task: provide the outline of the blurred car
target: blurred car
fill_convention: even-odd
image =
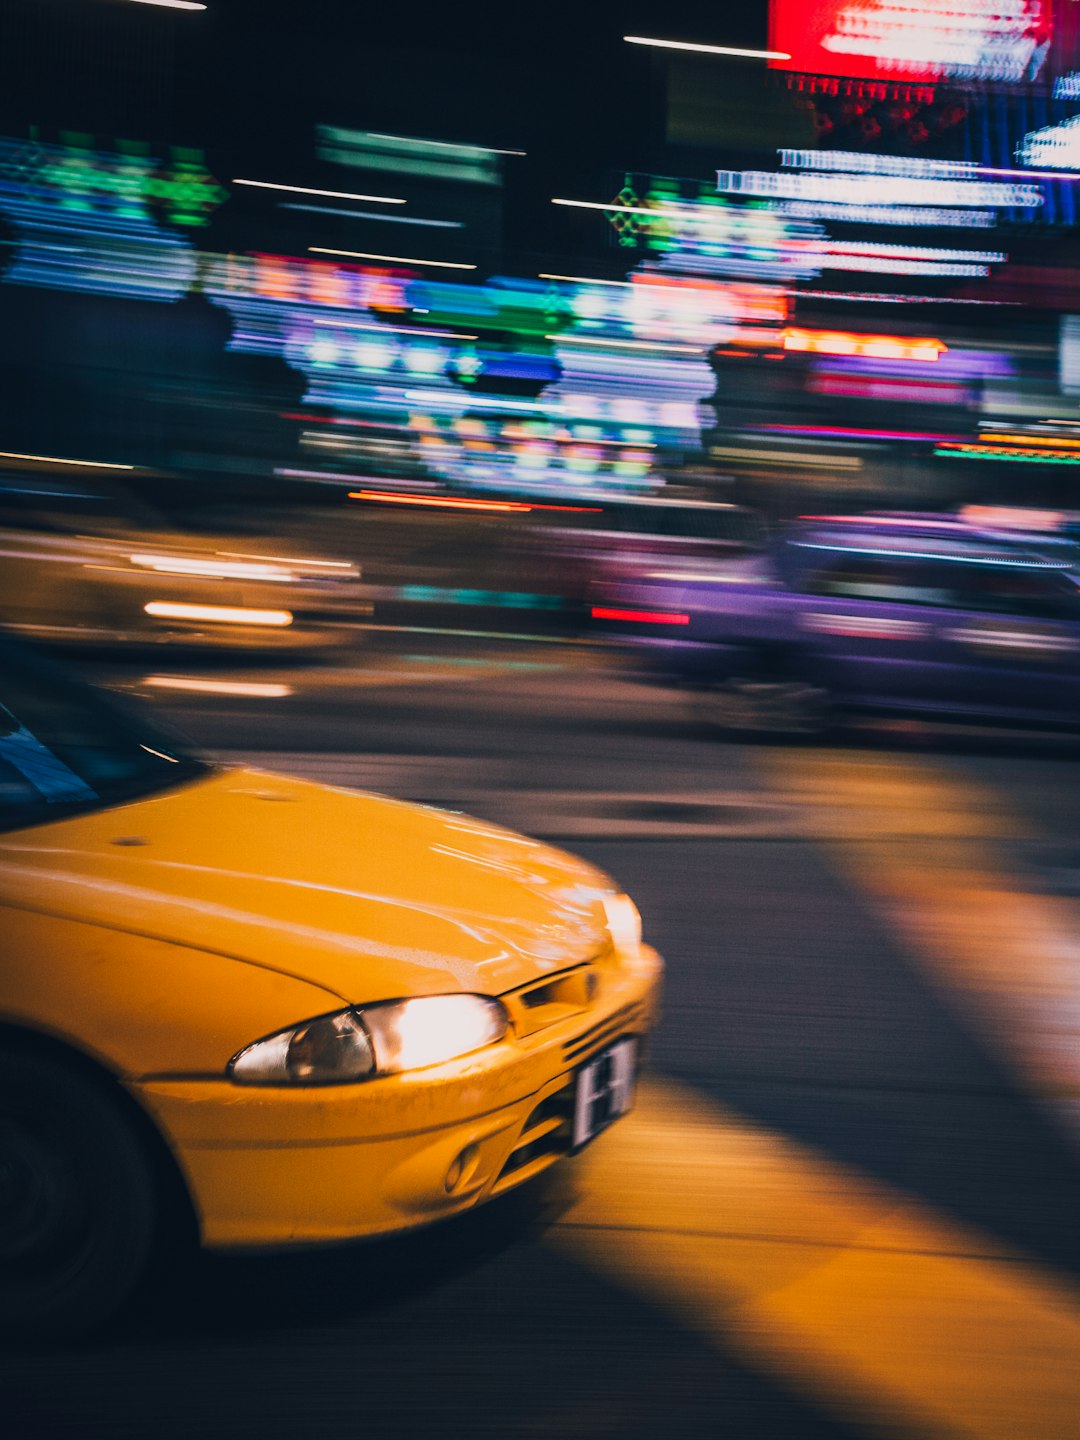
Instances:
[[[752,509],[728,503],[657,496],[577,502],[562,509],[537,510],[521,551],[530,558],[539,576],[547,576],[568,599],[586,608],[593,590],[605,584],[632,580],[660,569],[671,574],[693,573],[741,554],[760,552],[767,542],[763,518]]]
[[[641,1042],[654,1019],[660,968],[631,899],[584,861],[463,815],[205,762],[52,665],[0,640],[0,1328],[21,1333],[85,1331],[113,1312],[137,1286],[168,1223],[187,1215],[207,1247],[274,1246],[382,1235],[446,1217],[515,1188],[582,1147],[630,1107]]]
[[[394,564],[394,583],[375,588],[381,619],[391,623],[465,626],[473,630],[579,632],[588,625],[591,588],[608,580],[633,576],[663,564],[669,571],[759,549],[766,543],[763,522],[757,512],[731,504],[654,498],[616,500],[577,494],[552,498],[517,494],[503,497],[368,492],[366,506],[386,522],[396,507],[402,518],[398,531],[413,543],[399,545]]]
[[[81,646],[182,646],[289,652],[330,646],[350,638],[350,624],[372,612],[356,565],[289,553],[294,547],[263,541],[241,547],[235,537],[183,531],[123,487],[98,479],[68,478],[0,470],[0,626],[38,641]]]
[[[641,648],[654,668],[695,684],[703,714],[725,728],[803,733],[825,730],[846,709],[917,713],[1004,723],[1039,723],[1075,727],[1080,718],[1080,544],[1057,531],[984,523],[976,516],[885,513],[811,517],[792,525],[767,556],[747,556],[677,577],[655,570],[635,582],[610,585],[591,607],[595,622]]]

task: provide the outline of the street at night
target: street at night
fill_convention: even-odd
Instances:
[[[1065,0],[758,0],[730,11],[709,2],[361,5],[341,0],[0,0],[0,1105],[0,1440],[1080,1440],[1080,257],[1080,18]]]
[[[1075,1019],[1075,919],[1080,889],[1080,835],[1070,799],[1075,749],[1017,738],[871,726],[826,746],[721,743],[695,725],[681,691],[645,689],[609,655],[567,646],[489,641],[439,656],[439,636],[372,641],[327,671],[176,668],[171,690],[125,668],[120,683],[155,694],[177,723],[223,759],[472,811],[570,846],[600,864],[640,900],[648,937],[668,959],[663,1012],[633,1115],[540,1191],[399,1241],[285,1256],[205,1258],[167,1284],[119,1334],[71,1353],[22,1353],[2,1363],[20,1437],[349,1434],[359,1413],[373,1433],[458,1435],[1063,1436],[1073,1433],[1080,1320]]]

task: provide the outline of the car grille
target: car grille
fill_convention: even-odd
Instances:
[[[567,1063],[576,1064],[586,1060],[623,1034],[643,1030],[645,1025],[645,1010],[642,1004],[630,1004],[611,1014],[563,1044],[563,1056]]]
[[[491,1193],[498,1193],[539,1173],[557,1159],[569,1153],[573,1131],[574,1084],[569,1076],[562,1088],[538,1103],[527,1119],[516,1142],[493,1185]]]

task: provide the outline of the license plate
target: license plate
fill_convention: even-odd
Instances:
[[[636,1075],[638,1041],[634,1038],[626,1038],[612,1045],[586,1064],[577,1072],[574,1109],[573,1146],[575,1150],[585,1145],[632,1107]]]

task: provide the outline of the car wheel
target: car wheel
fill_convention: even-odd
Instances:
[[[120,1105],[91,1073],[15,1046],[0,1052],[0,1332],[12,1338],[67,1338],[90,1332],[112,1317],[131,1296],[147,1270],[157,1229],[157,1189],[149,1158]]]
[[[824,735],[834,726],[835,718],[831,696],[825,687],[796,677],[761,678],[735,676],[711,686],[699,694],[697,709],[701,720],[711,728],[728,732],[794,738],[810,738]]]

